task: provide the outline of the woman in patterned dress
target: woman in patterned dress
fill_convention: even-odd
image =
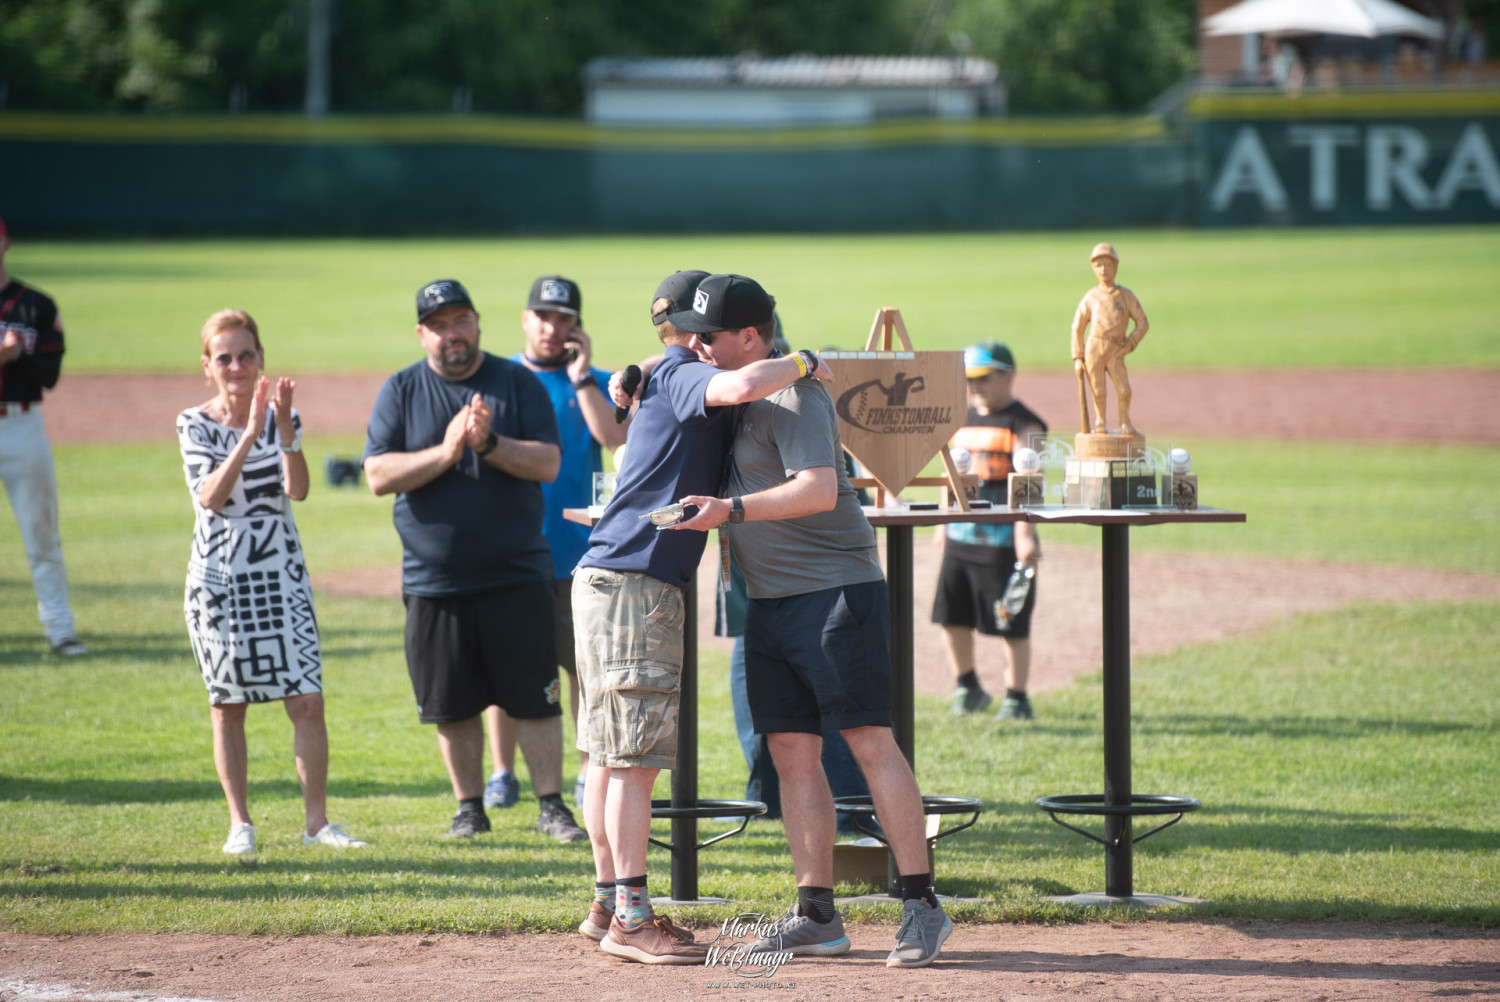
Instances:
[[[201,332],[202,365],[217,395],[177,415],[177,431],[196,522],[185,593],[185,615],[195,657],[209,692],[215,766],[229,805],[231,827],[222,852],[240,856],[255,852],[256,831],[248,810],[245,716],[248,703],[281,700],[293,725],[295,762],[303,793],[306,825],[303,842],[346,848],[366,845],[326,818],[327,747],[318,634],[307,571],[289,502],[307,497],[310,473],[301,450],[300,418],[291,405],[295,382],[282,376],[273,385],[262,373],[264,358],[255,321],[242,310],[223,310],[209,317]]]

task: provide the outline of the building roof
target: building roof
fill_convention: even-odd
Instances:
[[[989,60],[971,57],[875,56],[826,56],[800,55],[770,58],[746,54],[730,57],[643,58],[613,57],[593,59],[582,70],[586,86],[610,85],[699,88],[726,87],[877,87],[986,86],[998,80],[997,66]]]

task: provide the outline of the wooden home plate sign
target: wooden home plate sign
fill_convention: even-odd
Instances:
[[[913,351],[898,310],[885,308],[877,312],[866,351],[821,351],[836,372],[831,389],[838,415],[843,445],[887,493],[898,494],[946,444],[951,435],[964,424],[966,416],[966,384],[961,351]],[[901,340],[900,348],[890,345],[893,331]]]

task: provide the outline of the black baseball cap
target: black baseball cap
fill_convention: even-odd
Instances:
[[[718,274],[704,278],[695,290],[691,308],[671,314],[668,319],[680,330],[691,333],[710,333],[722,330],[738,330],[768,322],[773,318],[774,302],[756,280],[736,274]]]
[[[703,279],[709,277],[709,272],[698,270],[679,270],[661,282],[652,298],[653,307],[657,300],[664,298],[668,300],[668,306],[659,312],[654,313],[652,317],[653,324],[659,325],[668,320],[671,314],[691,309],[694,294]]]
[[[464,306],[474,310],[474,305],[466,289],[457,280],[441,279],[424,285],[417,293],[416,301],[418,321],[422,322],[437,311],[450,306]]]
[[[549,310],[578,316],[581,310],[581,292],[577,284],[569,279],[557,275],[538,278],[532,285],[526,308],[535,312]]]

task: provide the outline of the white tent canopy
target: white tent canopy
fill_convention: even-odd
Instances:
[[[1421,15],[1391,0],[1246,0],[1204,21],[1205,32],[1211,36],[1261,34],[1277,36],[1309,34],[1329,34],[1372,38],[1388,35],[1409,35],[1441,40],[1444,34],[1442,23]]]

